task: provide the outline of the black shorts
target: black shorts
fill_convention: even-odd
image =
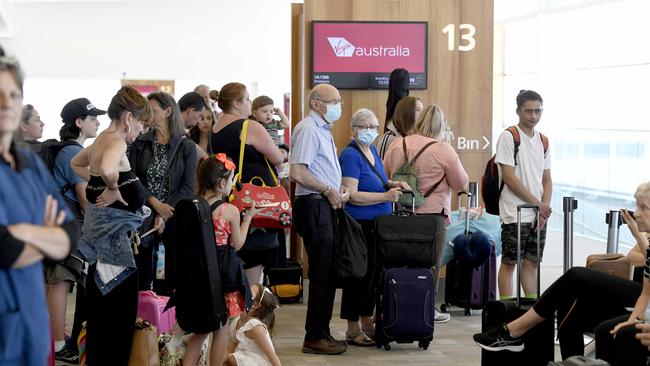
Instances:
[[[502,244],[502,257],[501,262],[507,264],[516,264],[517,258],[517,223],[511,224],[502,224],[501,238]],[[537,238],[537,232],[533,227],[533,223],[522,223],[521,228],[521,237],[522,247],[521,251],[522,259],[527,259],[536,263],[538,258],[537,251],[537,246],[536,242]],[[540,249],[539,258],[542,258],[545,244],[546,232],[546,224],[540,233]]]

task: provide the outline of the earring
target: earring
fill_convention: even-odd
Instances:
[[[131,131],[130,126],[127,122],[126,126],[127,124],[127,134],[130,134],[130,129]]]

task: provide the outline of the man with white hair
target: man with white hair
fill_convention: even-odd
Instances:
[[[341,189],[341,169],[331,131],[333,125],[341,116],[341,99],[338,89],[325,83],[314,87],[309,97],[310,112],[294,129],[291,142],[290,177],[296,184],[295,199],[293,210],[296,231],[302,236],[309,260],[309,294],[305,328],[306,332],[302,349],[302,353],[323,354],[339,354],[346,351],[346,341],[337,341],[331,335],[329,325],[331,320],[335,293],[335,285],[332,276],[332,266],[334,239],[334,231],[331,210],[341,208],[347,196]]]

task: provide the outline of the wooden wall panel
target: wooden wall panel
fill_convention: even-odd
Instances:
[[[311,20],[333,20],[428,21],[429,28],[428,90],[415,91],[410,94],[421,98],[425,105],[433,103],[441,106],[456,137],[453,143],[459,153],[472,181],[478,180],[491,151],[490,146],[483,150],[485,144],[482,135],[491,140],[492,122],[493,0],[304,0],[304,37],[301,44],[293,44],[304,49],[304,73],[292,75],[302,80],[302,107],[307,110],[306,100],[310,90],[311,56]],[[345,102],[341,119],[334,125],[333,132],[339,150],[346,145],[350,137],[349,120],[354,111],[362,107],[369,108],[375,112],[383,126],[387,91],[344,90],[340,92]],[[475,28],[476,47],[470,51],[448,50],[448,35],[441,31],[449,24],[455,24],[456,47],[460,41],[460,24],[472,24]],[[458,138],[479,141],[479,149],[459,150]],[[293,117],[292,122],[296,123],[301,119]]]
[[[491,154],[491,144],[486,146],[483,136],[490,140],[492,135],[493,31],[493,0],[305,0],[302,8],[304,37],[299,40],[294,37],[293,44],[294,53],[299,48],[304,55],[302,72],[297,72],[297,68],[292,67],[292,94],[294,106],[298,103],[307,111],[307,99],[311,84],[311,20],[395,21],[428,21],[428,90],[411,90],[411,95],[420,97],[425,105],[435,103],[442,108],[456,138],[452,143],[459,153],[462,162],[470,177],[470,181],[479,181],[485,165]],[[344,90],[340,92],[345,102],[341,119],[334,125],[333,132],[339,152],[350,140],[350,116],[359,108],[364,107],[373,110],[383,126],[386,110],[387,91]],[[462,31],[458,28],[462,24],[470,24],[475,27],[475,47],[469,51],[459,51],[460,35]],[[455,24],[455,50],[449,51],[448,46],[448,35],[442,31],[449,24]],[[463,149],[462,139],[473,142],[473,149]],[[292,113],[292,123],[298,123],[303,115]]]

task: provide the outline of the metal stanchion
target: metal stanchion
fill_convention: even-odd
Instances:
[[[564,226],[564,262],[563,269],[565,273],[573,266],[573,213],[577,208],[577,200],[573,197],[563,197]]]
[[[615,210],[610,210],[610,212],[606,214],[606,220],[605,220],[608,225],[607,250],[607,254],[614,253],[618,253],[619,233],[619,229],[622,224],[622,218],[619,211]]]

